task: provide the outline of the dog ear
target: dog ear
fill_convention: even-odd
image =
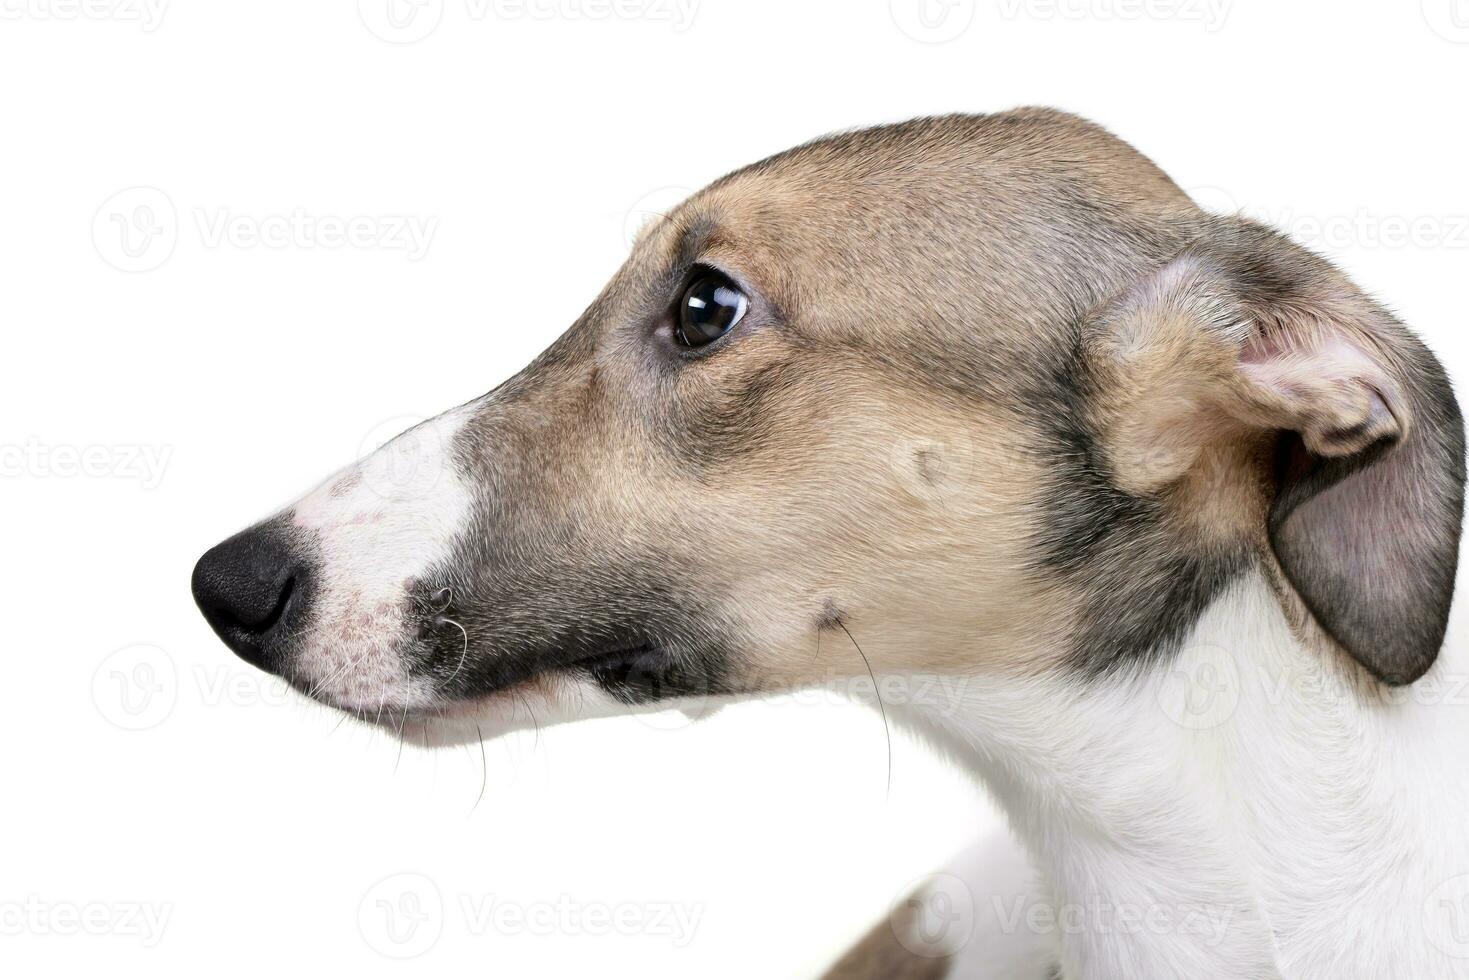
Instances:
[[[1457,565],[1465,479],[1463,423],[1444,369],[1422,343],[1323,260],[1259,227],[1240,222],[1216,233],[1102,311],[1088,325],[1086,343],[1110,457],[1119,485],[1134,492],[1153,493],[1193,468],[1200,455],[1223,443],[1267,439],[1272,461],[1264,476],[1271,492],[1265,531],[1281,571],[1322,628],[1371,673],[1387,684],[1409,684],[1430,669],[1444,640]]]

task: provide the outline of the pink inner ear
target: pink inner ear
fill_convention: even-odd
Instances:
[[[1353,455],[1384,439],[1401,438],[1407,427],[1407,413],[1398,394],[1399,389],[1384,368],[1363,349],[1338,336],[1307,338],[1307,346],[1293,348],[1262,338],[1252,343],[1240,358],[1239,375],[1247,384],[1250,414],[1264,425],[1299,432],[1308,449],[1318,455],[1336,457]]]
[[[1260,346],[1238,364],[1244,397],[1254,418],[1300,436],[1283,438],[1278,487],[1269,522],[1270,539],[1282,570],[1321,626],[1361,664],[1389,685],[1410,683],[1429,669],[1442,642],[1455,578],[1464,480],[1463,424],[1448,381],[1434,357],[1391,321],[1381,320],[1372,334],[1354,332],[1317,318],[1299,332],[1282,332],[1272,346]]]

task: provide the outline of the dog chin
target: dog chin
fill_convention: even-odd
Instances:
[[[612,697],[592,682],[577,678],[545,675],[486,696],[458,701],[444,701],[427,708],[386,707],[381,711],[348,711],[357,717],[395,733],[408,743],[421,748],[455,747],[475,743],[522,731],[540,731],[573,722],[603,718],[670,713],[681,715],[678,726],[709,717],[733,698],[676,699],[632,705]]]
[[[407,743],[426,748],[465,745],[521,731],[541,730],[569,722],[627,713],[627,709],[589,683],[570,678],[541,675],[487,695],[453,701],[440,696],[387,705],[379,712],[375,705],[367,712],[347,707],[348,713],[397,734]]]

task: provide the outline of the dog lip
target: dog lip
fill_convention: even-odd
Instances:
[[[636,645],[612,648],[581,657],[562,667],[561,669],[590,667],[606,662],[615,663],[631,658],[640,658],[659,652],[659,648],[650,640]]]
[[[599,682],[623,682],[640,672],[645,672],[666,662],[666,651],[655,642],[649,640],[633,645],[615,646],[577,657],[567,662],[553,664],[534,672],[532,676],[548,673],[586,673]]]
[[[588,673],[595,679],[625,680],[640,671],[649,669],[666,662],[666,651],[653,640],[645,640],[635,644],[617,644],[587,652],[574,648],[562,648],[505,672],[488,683],[481,683],[453,694],[455,701],[472,701],[513,690],[546,675]]]
[[[663,685],[662,677],[673,663],[666,650],[654,643],[649,642],[636,646],[607,651],[574,662],[568,669],[585,673],[600,686],[610,692],[635,690],[641,688],[660,689]]]

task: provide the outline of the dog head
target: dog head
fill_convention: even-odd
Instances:
[[[645,231],[625,265],[571,329],[525,370],[487,395],[412,429],[278,515],[210,550],[195,569],[194,592],[211,625],[238,654],[337,707],[370,715],[510,718],[518,702],[545,719],[790,687],[838,675],[1066,671],[1091,674],[1159,661],[1227,581],[1255,562],[1267,566],[1330,642],[1380,680],[1402,684],[1426,671],[1441,643],[1453,581],[1464,476],[1462,423],[1440,366],[1421,344],[1326,262],[1251,223],[1205,215],[1154,165],[1104,131],[1060,112],[1024,110],[992,116],[931,119],[818,140],[715,182]]]

